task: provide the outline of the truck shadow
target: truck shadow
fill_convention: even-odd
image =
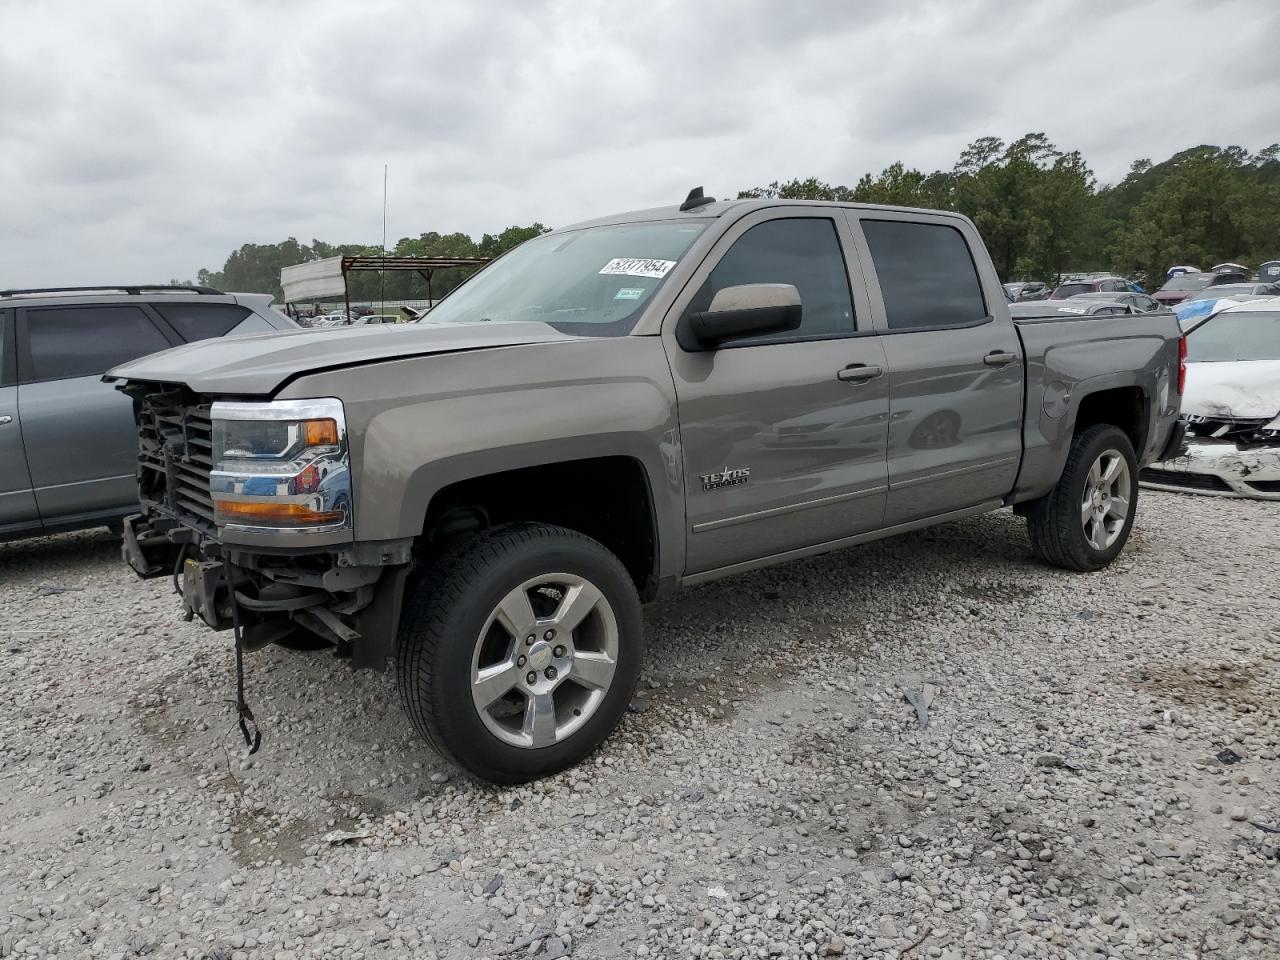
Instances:
[[[44,579],[61,574],[77,576],[85,566],[119,558],[121,541],[104,527],[71,533],[4,542],[0,542],[0,582],[14,583],[34,569],[39,572],[33,576]]]

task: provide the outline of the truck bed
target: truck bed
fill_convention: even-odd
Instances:
[[[1061,472],[1069,447],[1069,438],[1080,415],[1092,416],[1091,409],[1078,410],[1073,397],[1103,390],[1128,389],[1134,403],[1154,409],[1154,422],[1148,423],[1134,444],[1140,466],[1154,461],[1165,446],[1177,420],[1179,403],[1177,384],[1181,332],[1176,317],[1169,312],[1140,315],[1108,316],[1058,316],[1014,319],[1025,357],[1026,401],[1023,435],[1023,461],[1013,496],[1015,502],[1041,496],[1051,488]],[[1126,402],[1124,392],[1109,394],[1108,403]]]

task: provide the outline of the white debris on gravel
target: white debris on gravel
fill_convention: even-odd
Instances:
[[[248,657],[248,696],[266,735],[261,753],[247,760],[233,720],[230,638],[181,621],[169,582],[134,580],[103,532],[0,545],[0,643],[6,675],[0,723],[0,957],[372,958],[1121,957],[1275,957],[1280,954],[1280,742],[1280,511],[1273,504],[1146,493],[1132,544],[1108,572],[1073,576],[1032,562],[1020,520],[1003,513],[701,587],[647,611],[648,669],[635,710],[600,752],[580,768],[543,782],[507,790],[477,784],[432,756],[402,718],[391,675],[355,674],[329,656],[272,649]],[[924,729],[902,691],[938,687]]]

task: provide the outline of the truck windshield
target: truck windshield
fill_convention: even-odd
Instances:
[[[590,336],[625,336],[631,331],[643,308],[705,226],[703,221],[680,220],[608,225],[543,236],[528,241],[465,282],[421,319],[421,323],[466,323],[492,321],[544,321],[562,333]]]
[[[1280,312],[1259,312],[1222,313],[1206,321],[1187,335],[1187,360],[1201,362],[1248,360],[1280,360]]]
[[[1211,278],[1206,276],[1186,275],[1181,275],[1168,280],[1161,289],[1165,291],[1199,291],[1208,286]]]

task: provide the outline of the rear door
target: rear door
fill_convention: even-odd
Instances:
[[[849,211],[881,334],[889,372],[888,497],[885,522],[887,526],[1000,500],[1012,490],[1020,461],[1023,396],[1023,358],[1020,340],[1002,303],[989,259],[972,227],[954,218],[875,211]]]
[[[17,311],[19,397],[23,437],[37,504],[44,524],[121,510],[136,502],[136,467],[137,445],[131,400],[100,380],[109,368],[180,343],[155,322],[143,306],[129,302],[96,305],[31,307]]]
[[[30,479],[22,437],[16,381],[16,341],[12,311],[0,309],[0,534],[10,534],[27,530],[38,531],[40,523]]]
[[[867,292],[841,211],[782,208],[749,213],[726,231],[674,304],[662,332],[678,396],[688,524],[686,572],[694,574],[811,546],[878,528],[884,511],[888,391],[884,352],[871,327]],[[787,283],[798,287],[802,302],[801,328],[783,335],[737,340],[711,351],[686,352],[673,334],[680,315],[707,308],[718,289],[750,283]]]

